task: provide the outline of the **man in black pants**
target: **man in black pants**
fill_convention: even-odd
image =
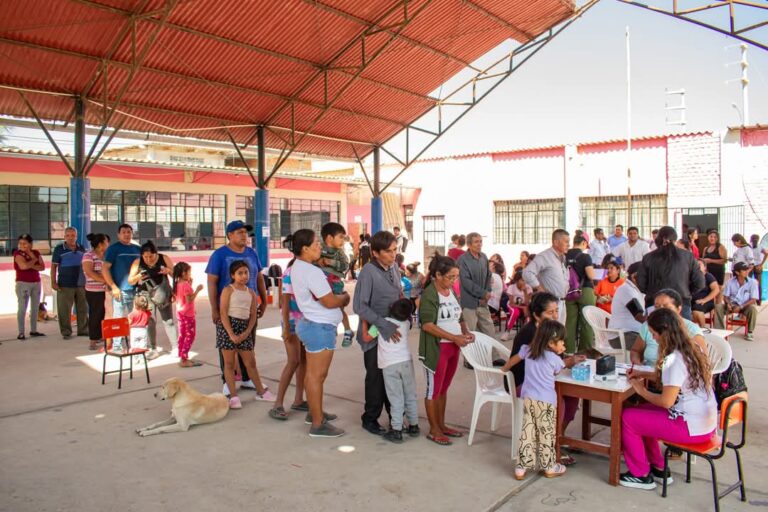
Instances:
[[[397,342],[400,337],[395,324],[386,320],[390,305],[402,296],[399,271],[394,263],[397,250],[397,240],[391,232],[382,231],[375,234],[371,239],[372,261],[364,266],[359,273],[353,303],[353,310],[360,318],[357,335],[357,339],[363,351],[366,372],[365,383],[365,409],[361,418],[363,428],[374,434],[381,435],[387,431],[377,421],[384,407],[389,415],[390,405],[386,395],[382,371],[378,368],[377,347],[377,338],[366,342],[364,328],[370,330],[374,325],[381,336]]]
[[[229,268],[232,262],[238,260],[243,260],[247,263],[249,270],[249,278],[248,287],[254,290],[260,298],[260,303],[258,307],[258,318],[262,317],[266,309],[267,301],[267,292],[263,274],[261,273],[262,265],[257,253],[247,244],[249,231],[253,228],[238,219],[229,223],[226,228],[228,244],[213,251],[206,268],[209,301],[211,308],[212,321],[215,325],[220,321],[219,300],[222,290],[231,283]],[[241,387],[252,389],[257,389],[249,374],[240,358],[240,368],[242,379]],[[221,351],[219,351],[219,360],[222,371],[222,381],[224,381],[223,370],[224,365]],[[225,381],[222,393],[229,396],[229,390]]]

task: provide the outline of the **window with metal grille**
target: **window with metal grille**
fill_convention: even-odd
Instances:
[[[595,228],[602,228],[607,236],[611,235],[616,224],[622,224],[625,230],[631,226],[637,227],[642,238],[650,239],[651,231],[667,224],[667,195],[640,195],[632,197],[632,206],[631,219],[628,215],[627,196],[580,197],[581,228],[591,237]]]
[[[34,247],[45,253],[63,240],[64,230],[69,223],[68,188],[25,186],[0,185],[0,254],[9,255],[16,248],[18,236],[28,233],[34,240]]]
[[[270,237],[269,248],[282,248],[282,242],[286,237],[299,229],[306,228],[319,233],[323,224],[330,222],[339,222],[341,205],[339,201],[308,199],[271,198],[269,202],[270,208]],[[252,222],[254,218],[253,203],[254,198],[250,196],[238,196],[236,198],[236,212],[237,218]]]
[[[226,211],[226,194],[199,194],[168,192],[153,192],[122,190],[110,190],[92,189],[90,211],[91,231],[105,233],[114,238],[118,226],[123,223],[130,224],[134,229],[134,240],[141,242],[151,240],[163,251],[185,250],[206,250],[216,248],[226,243],[225,233]]]
[[[556,229],[563,228],[565,223],[563,199],[542,199],[538,200],[502,201],[494,201],[494,244],[545,244],[551,241],[552,232]]]

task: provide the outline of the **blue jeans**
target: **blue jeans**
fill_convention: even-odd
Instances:
[[[297,333],[302,343],[304,344],[306,352],[311,353],[317,353],[326,350],[335,350],[337,331],[337,325],[313,322],[305,318],[300,320],[297,326]]]
[[[684,299],[683,300],[681,315],[682,317],[690,321],[692,321],[692,314],[691,301],[689,298],[688,300]]]

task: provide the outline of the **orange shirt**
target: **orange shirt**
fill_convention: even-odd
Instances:
[[[607,277],[599,281],[595,289],[595,296],[597,297],[605,295],[609,295],[612,299],[615,294],[618,287],[625,283],[625,279],[621,278],[617,279],[615,282],[611,282]],[[611,314],[612,302],[602,303],[597,302],[596,306]]]

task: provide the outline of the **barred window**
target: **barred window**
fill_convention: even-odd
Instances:
[[[619,224],[623,225],[625,230],[631,226],[637,227],[641,237],[649,237],[652,230],[667,224],[667,195],[639,195],[632,197],[632,214],[630,219],[627,210],[627,196],[580,197],[581,227],[591,237],[594,229],[598,227],[603,229],[607,237],[611,234],[615,225]]]
[[[63,241],[64,231],[69,222],[68,189],[64,188],[25,186],[0,185],[0,255],[10,255],[17,245],[17,237],[28,232],[34,239],[34,246],[44,253],[48,252],[46,245],[51,248]]]
[[[538,200],[502,201],[494,201],[494,244],[545,244],[551,241],[552,232],[556,229],[563,228],[565,223],[563,199],[542,199]]]
[[[286,237],[299,229],[306,228],[319,233],[323,224],[330,222],[339,222],[341,203],[337,201],[291,198],[270,198],[269,204],[270,230],[269,248],[282,248],[282,242]],[[254,196],[238,196],[236,198],[236,214],[237,218],[252,222],[254,218],[253,204]]]
[[[151,240],[163,251],[184,250],[209,250],[225,244],[226,198],[225,194],[195,194],[168,192],[151,192],[141,191],[92,189],[91,194],[90,216],[92,232],[100,232],[114,236],[119,225],[123,223],[130,224],[134,229],[134,240],[141,242]]]

